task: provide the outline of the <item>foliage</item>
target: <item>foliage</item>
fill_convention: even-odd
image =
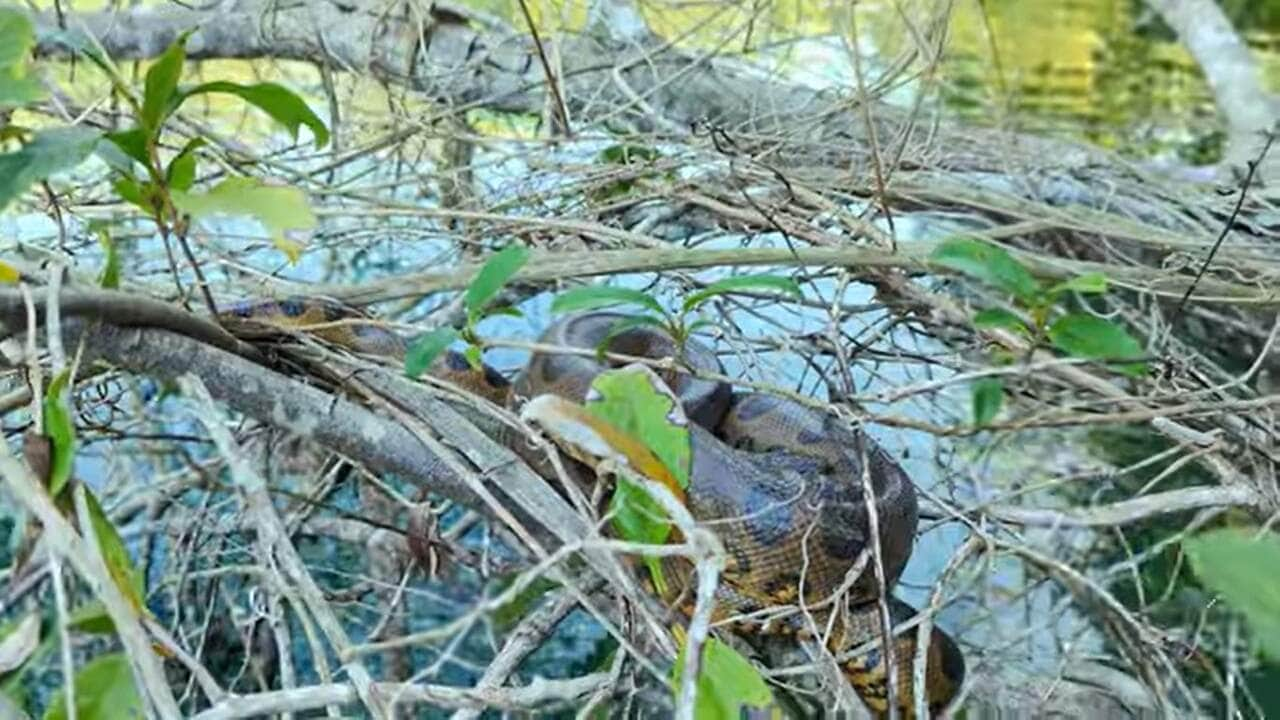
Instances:
[[[728,645],[711,636],[703,645],[694,715],[699,720],[738,720],[747,709],[765,709],[773,705],[773,696],[758,670],[738,652]],[[672,690],[678,694],[686,662],[687,640],[682,634],[679,654],[675,663],[671,680]]]
[[[1195,572],[1206,585],[1219,594],[1234,608],[1244,614],[1253,632],[1253,637],[1262,652],[1274,660],[1280,660],[1280,587],[1275,578],[1275,570],[1280,567],[1280,537],[1269,531],[1258,536],[1258,532],[1224,528],[1204,533],[1183,543]]]
[[[35,43],[34,30],[30,21],[24,13],[10,8],[0,8],[0,109],[18,107],[41,100],[45,95],[43,88],[33,79],[28,77],[27,58]]]
[[[63,395],[70,378],[69,368],[56,376],[46,390],[42,410],[45,437],[50,441],[51,462],[48,481],[50,495],[57,497],[70,479],[73,467],[75,450],[75,432],[70,413],[64,400]]]
[[[1010,254],[998,245],[974,239],[956,238],[941,243],[929,257],[933,264],[968,276],[1012,298],[1014,304],[1030,318],[1029,323],[1022,315],[1003,308],[987,308],[974,315],[972,322],[978,329],[1003,329],[1029,338],[1035,343],[1047,342],[1068,356],[1101,361],[1133,361],[1114,364],[1115,369],[1127,375],[1137,376],[1146,373],[1146,364],[1137,360],[1144,355],[1143,346],[1122,327],[1108,320],[1085,313],[1068,311],[1050,322],[1055,310],[1070,293],[1101,294],[1108,292],[1108,279],[1100,273],[1089,273],[1046,287]],[[971,384],[974,425],[981,426],[990,422],[997,416],[1003,401],[1003,382],[998,378],[984,378]]]
[[[519,315],[519,311],[512,307],[491,305],[499,292],[528,260],[528,250],[521,245],[509,245],[489,258],[470,282],[464,294],[465,324],[461,332],[450,327],[438,328],[419,337],[410,345],[405,358],[405,373],[415,379],[428,369],[438,356],[460,338],[467,343],[465,354],[472,367],[480,370],[482,357],[481,341],[475,327],[483,319],[498,314]]]
[[[132,672],[127,657],[120,652],[101,656],[86,664],[76,675],[74,683],[75,693],[75,716],[80,720],[124,720],[144,717],[142,703],[135,686]],[[61,689],[52,699],[44,716],[44,720],[63,720],[66,716],[66,703]]]

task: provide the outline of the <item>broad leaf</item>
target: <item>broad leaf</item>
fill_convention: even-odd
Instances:
[[[195,95],[209,93],[221,93],[234,95],[263,111],[277,122],[286,127],[296,142],[300,127],[305,125],[313,133],[315,149],[322,147],[329,142],[329,132],[324,124],[299,95],[279,84],[267,82],[247,85],[223,81],[216,81],[199,85],[184,92],[179,103]]]
[[[10,8],[0,8],[0,109],[21,106],[43,99],[45,92],[42,86],[27,75],[27,60],[35,42],[34,29],[26,13]]]
[[[32,655],[39,645],[41,620],[39,612],[31,612],[11,627],[6,628],[7,632],[0,634],[0,677],[22,666]]]
[[[49,494],[57,498],[71,476],[76,448],[75,432],[70,412],[63,400],[62,395],[70,377],[69,368],[56,376],[47,388],[42,404],[44,436],[50,441],[50,451],[52,458],[50,465]]]
[[[93,493],[85,488],[85,497],[91,523],[109,573],[124,596],[129,600],[135,611],[141,614],[146,612],[144,579],[140,571],[136,569],[125,545],[117,530],[106,515]]]
[[[1032,303],[1039,291],[1039,286],[1034,277],[1005,250],[993,244],[971,239],[953,239],[944,242],[935,249],[930,258],[934,264],[968,275],[994,288],[1014,296],[1025,303]]]
[[[1244,614],[1255,639],[1265,654],[1274,660],[1280,660],[1280,586],[1275,579],[1275,570],[1280,567],[1280,537],[1269,531],[1256,540],[1254,532],[1231,529],[1209,531],[1183,542],[1195,572],[1208,588],[1224,597],[1230,606]]]
[[[1023,320],[1015,313],[999,308],[990,308],[974,314],[973,323],[976,328],[983,329],[1001,328],[1020,333],[1027,333],[1027,327]]]
[[[1101,294],[1107,292],[1108,286],[1108,277],[1101,273],[1086,273],[1053,286],[1049,291],[1049,295],[1056,295],[1067,292],[1076,292],[1084,294]]]
[[[10,203],[34,183],[61,172],[75,168],[91,154],[101,136],[97,131],[75,126],[51,129],[37,133],[32,140],[17,151],[0,155],[0,211],[4,210]]]
[[[1071,356],[1097,360],[1130,360],[1140,358],[1145,354],[1141,344],[1121,327],[1107,320],[1090,315],[1077,313],[1064,316],[1053,323],[1048,329],[1049,338],[1056,347]],[[1143,362],[1120,365],[1119,371],[1132,375],[1143,375],[1147,367]]]
[[[287,236],[292,232],[310,231],[317,226],[317,220],[309,205],[306,195],[297,188],[267,184],[259,179],[246,177],[233,177],[225,180],[206,193],[172,192],[173,203],[180,209],[198,220],[220,215],[245,216],[252,218],[264,226],[276,247],[285,253],[292,262],[296,262],[301,255],[301,245]]]
[[[973,415],[973,421],[976,426],[982,426],[991,422],[995,418],[1002,406],[1004,395],[1003,382],[997,377],[979,379],[971,384]]]
[[[120,176],[112,184],[113,188],[122,200],[134,205],[142,210],[150,217],[155,217],[158,212],[160,200],[156,186],[149,181],[140,183],[131,176]]]
[[[730,277],[716,282],[686,298],[682,308],[685,313],[697,307],[710,298],[728,293],[746,290],[775,290],[791,296],[797,300],[803,299],[803,293],[799,285],[789,277],[774,275],[761,274]]]
[[[557,296],[552,303],[550,311],[554,314],[588,310],[620,305],[636,305],[647,309],[661,316],[665,315],[664,309],[658,301],[648,294],[638,290],[612,286],[597,285],[573,288]]]
[[[529,253],[523,246],[513,244],[496,253],[488,259],[468,285],[464,298],[464,303],[469,322],[473,323],[481,317],[482,312],[503,287],[527,261]]]
[[[478,345],[470,344],[464,348],[463,354],[472,369],[478,371],[482,370],[483,366],[482,359],[482,350]]]
[[[410,344],[405,357],[405,374],[413,379],[421,376],[432,364],[440,354],[459,338],[459,334],[453,327],[440,327],[417,338]]]
[[[122,652],[99,656],[84,666],[76,675],[74,683],[75,691],[75,712],[78,720],[130,720],[144,717],[143,705],[136,688],[128,659]],[[66,720],[66,701],[60,689],[49,702],[43,720]]]
[[[116,148],[122,152],[129,158],[145,166],[150,165],[147,147],[147,140],[146,131],[142,128],[133,128],[128,130],[118,131],[106,134],[105,138]],[[129,168],[118,168],[125,172],[129,172]]]
[[[174,190],[187,191],[194,183],[196,173],[197,159],[195,152],[198,148],[206,144],[203,138],[197,137],[190,140],[179,153],[170,163],[166,172],[166,176],[169,187]]]
[[[148,70],[145,77],[145,87],[140,120],[149,137],[158,138],[160,125],[176,105],[176,90],[185,60],[185,43],[190,34],[189,31],[182,34],[168,47]]]
[[[710,636],[702,646],[700,670],[696,685],[694,716],[697,720],[736,720],[743,717],[743,711],[749,709],[760,711],[770,709],[775,699],[757,668],[731,647]],[[671,684],[678,698],[686,662],[687,639],[681,633],[680,650],[673,669]]]
[[[68,625],[75,630],[92,634],[111,634],[115,632],[114,622],[106,611],[105,606],[100,600],[92,600],[72,611],[68,619]]]

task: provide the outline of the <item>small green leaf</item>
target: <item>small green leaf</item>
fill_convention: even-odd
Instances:
[[[1107,320],[1090,315],[1076,313],[1064,316],[1053,323],[1048,330],[1049,337],[1054,346],[1071,356],[1096,360],[1130,360],[1140,358],[1145,354],[1141,344],[1121,327]],[[1120,366],[1120,371],[1132,375],[1143,375],[1146,370],[1145,363],[1137,362]]]
[[[417,378],[428,369],[440,354],[459,338],[459,334],[453,327],[440,327],[417,338],[413,341],[407,351],[405,359],[405,374],[411,378]]]
[[[317,220],[309,205],[305,193],[297,188],[268,184],[259,179],[247,177],[230,177],[205,193],[192,193],[174,190],[171,195],[175,206],[198,220],[220,215],[245,216],[252,218],[264,226],[276,247],[285,253],[291,262],[296,262],[301,254],[301,244],[287,236],[290,232],[309,231],[316,227]]]
[[[106,289],[115,289],[119,288],[121,269],[121,261],[115,244],[105,229],[97,228],[97,236],[105,256],[104,266],[99,278],[100,286]]]
[[[101,136],[97,131],[75,126],[52,129],[36,133],[32,140],[17,151],[0,155],[0,211],[4,210],[10,202],[27,190],[32,184],[64,171],[75,168],[91,154]]]
[[[131,159],[145,166],[149,166],[146,131],[141,128],[133,128],[129,130],[112,132],[105,135],[105,139]]]
[[[197,137],[190,140],[179,153],[170,163],[167,169],[166,176],[169,187],[174,190],[187,191],[194,183],[196,173],[197,159],[195,152],[198,148],[206,144],[203,138]]]
[[[539,604],[548,593],[562,584],[542,576],[538,576],[508,602],[493,609],[490,616],[496,627],[504,634],[513,628],[533,610],[537,608]],[[505,592],[511,583],[509,578],[507,582],[502,583],[501,591]]]
[[[157,189],[153,183],[149,182],[140,183],[132,177],[126,176],[120,176],[111,185],[122,200],[134,205],[142,210],[150,217],[155,217],[158,211],[157,204],[160,200],[157,196]]]
[[[612,324],[595,349],[598,358],[603,359],[614,339],[620,335],[636,327],[647,327],[666,328],[663,320],[650,315],[632,315],[622,317]]]
[[[736,720],[744,715],[743,711],[749,708],[764,710],[774,705],[774,698],[758,669],[734,649],[710,636],[703,645],[694,712],[694,717],[700,720]],[[671,685],[673,692],[678,696],[686,662],[687,641],[682,637],[679,654],[672,671]]]
[[[552,303],[550,311],[554,314],[594,309],[627,304],[643,307],[661,316],[665,316],[665,311],[660,303],[648,294],[638,290],[611,286],[598,285],[573,288],[557,296]]]
[[[192,31],[188,31],[180,34],[148,70],[145,77],[145,86],[143,103],[139,120],[150,138],[158,137],[161,124],[177,105],[175,101],[177,87],[185,59],[185,43]]]
[[[1000,378],[990,377],[975,381],[971,386],[974,424],[979,427],[988,424],[995,418],[1002,406],[1004,394],[1003,382]]]
[[[180,102],[194,95],[205,93],[222,93],[234,95],[263,111],[273,119],[288,129],[296,142],[298,131],[304,125],[310,129],[313,135],[315,148],[320,148],[329,142],[329,132],[324,124],[300,96],[282,85],[268,82],[246,85],[223,81],[200,84],[182,94]]]
[[[1108,277],[1101,273],[1087,273],[1065,281],[1054,286],[1047,292],[1053,297],[1066,292],[1076,292],[1084,294],[1101,294],[1108,291]]]
[[[1280,660],[1280,585],[1275,580],[1274,570],[1280,567],[1280,537],[1270,531],[1255,539],[1255,533],[1232,529],[1221,529],[1207,532],[1184,541],[1184,546],[1196,574],[1209,589],[1223,596],[1231,607],[1243,613],[1261,650],[1273,660]]]
[[[490,308],[483,311],[482,318],[486,318],[496,316],[524,317],[524,313],[517,308],[508,305]]]
[[[29,55],[35,44],[34,27],[25,13],[11,8],[0,8],[0,109],[22,106],[43,99],[46,93],[38,82],[27,76]]]
[[[983,329],[1001,328],[1021,333],[1027,333],[1027,328],[1022,319],[1015,313],[999,308],[990,308],[974,314],[973,323],[976,328]]]
[[[141,700],[137,692],[128,659],[123,653],[115,653],[97,657],[84,666],[76,675],[74,683],[75,693],[75,711],[77,720],[131,720],[144,718],[144,712]],[[58,690],[48,704],[43,720],[66,720],[66,702],[62,690]]]
[[[77,608],[71,613],[68,619],[69,626],[78,631],[93,634],[111,634],[115,632],[114,622],[106,611],[105,606],[100,600],[92,600]]]
[[[512,244],[490,257],[469,284],[464,297],[464,303],[470,323],[474,323],[480,316],[482,312],[503,287],[527,261],[529,253],[523,246]]]
[[[671,532],[671,525],[666,512],[643,487],[625,477],[620,477],[609,502],[608,514],[612,517],[612,526],[618,537],[626,541],[651,545],[660,545],[665,543]],[[667,594],[667,584],[659,557],[644,557],[643,561],[648,569],[659,596]]]
[[[931,261],[935,264],[967,275],[1003,292],[1009,293],[1025,303],[1032,303],[1039,291],[1039,286],[1034,277],[1004,249],[990,243],[969,239],[961,238],[946,241],[939,245],[931,255]]]
[[[121,591],[138,613],[146,613],[145,600],[145,583],[141,572],[136,568],[120,535],[103,510],[94,493],[85,488],[85,497],[91,523],[109,573]]]
[[[482,357],[482,351],[479,345],[471,344],[464,349],[464,356],[473,370],[481,370],[483,366]]]
[[[76,446],[74,426],[71,419],[71,415],[61,396],[69,381],[70,375],[69,368],[56,376],[47,388],[42,405],[44,434],[50,441],[50,450],[52,457],[50,465],[49,491],[51,496],[58,496],[71,476]]]
[[[791,296],[797,300],[803,299],[803,293],[799,285],[789,277],[765,274],[736,276],[720,280],[689,296],[683,303],[682,310],[687,313],[712,297],[738,291],[763,289],[780,291]]]

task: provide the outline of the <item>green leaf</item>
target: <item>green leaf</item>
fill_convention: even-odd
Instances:
[[[300,96],[282,85],[268,82],[246,85],[223,81],[217,81],[202,84],[186,91],[179,102],[197,94],[210,93],[221,93],[234,95],[263,111],[277,122],[286,127],[296,142],[300,127],[305,126],[311,130],[317,150],[329,142],[329,132],[324,124]]]
[[[18,269],[7,263],[0,261],[0,283],[7,284],[15,284],[19,282],[21,278],[21,273]]]
[[[688,487],[691,458],[691,448],[686,419],[678,402],[666,387],[657,388],[658,376],[642,369],[625,368],[601,373],[591,382],[593,393],[584,404],[588,411],[625,435],[633,438],[650,451],[663,466],[676,487],[670,488],[679,495]],[[622,539],[647,544],[663,544],[670,535],[671,527],[667,514],[642,486],[621,478],[610,501],[610,512],[615,530]],[[666,585],[659,558],[645,558],[659,594],[665,593]],[[638,458],[629,458],[631,468],[661,482],[661,473],[645,468],[646,463]]]
[[[659,302],[648,294],[638,290],[611,286],[597,285],[573,288],[557,296],[552,303],[550,311],[554,314],[595,309],[626,304],[641,306],[661,316],[665,316],[665,310]]]
[[[417,338],[410,344],[405,357],[405,373],[408,377],[417,378],[428,369],[440,354],[459,338],[459,334],[453,327],[440,327]]]
[[[150,182],[140,183],[131,176],[120,176],[111,185],[122,200],[134,205],[142,210],[150,217],[155,217],[158,212],[158,206],[159,200],[156,186]]]
[[[78,720],[130,720],[144,717],[142,702],[137,692],[128,659],[123,653],[114,653],[97,657],[82,668],[75,676],[75,712]],[[49,702],[43,720],[66,720],[66,701],[60,689]]]
[[[220,215],[245,216],[252,218],[264,226],[276,247],[285,253],[291,262],[296,262],[301,255],[301,245],[287,236],[290,231],[309,231],[317,226],[317,220],[309,205],[306,195],[297,188],[267,184],[259,179],[246,177],[233,177],[225,180],[204,194],[174,190],[171,195],[175,206],[198,220]]]
[[[170,112],[177,107],[177,87],[185,59],[185,43],[192,31],[188,31],[180,34],[148,70],[145,77],[145,87],[142,107],[139,119],[149,138],[158,138],[160,127]]]
[[[803,299],[803,293],[799,285],[789,277],[765,274],[735,276],[718,281],[691,295],[683,302],[682,310],[687,313],[712,297],[738,291],[763,289],[780,291],[798,300]]]
[[[94,494],[85,487],[85,497],[91,523],[109,573],[121,591],[138,613],[146,613],[145,600],[145,583],[141,572],[136,569],[125,545],[117,530],[106,515]]]
[[[736,720],[743,716],[743,710],[749,708],[764,710],[775,704],[772,694],[756,667],[734,649],[711,636],[703,645],[694,712],[696,720]],[[679,694],[686,661],[687,642],[682,638],[679,653],[672,672],[671,684],[674,694]]]
[[[10,202],[24,192],[34,183],[45,179],[57,173],[75,168],[92,153],[101,135],[95,130],[75,126],[50,129],[36,134],[31,141],[15,152],[0,155],[0,211],[4,210]]]
[[[197,158],[195,151],[206,143],[203,138],[197,137],[190,140],[179,153],[170,163],[167,169],[166,176],[169,187],[174,190],[187,191],[194,183],[197,164]]]
[[[1280,660],[1280,584],[1275,581],[1275,569],[1280,567],[1280,537],[1270,531],[1255,539],[1255,533],[1234,529],[1222,529],[1207,532],[1183,542],[1195,572],[1208,588],[1222,596],[1230,606],[1244,614],[1255,639],[1264,653],[1274,660]]]
[[[978,380],[971,384],[974,425],[979,426],[985,425],[995,418],[1002,406],[1004,394],[1003,381],[998,378],[992,377]]]
[[[562,584],[542,576],[538,576],[508,602],[493,609],[490,618],[501,633],[505,633],[513,628],[531,612],[536,609],[545,596]],[[501,583],[501,591],[505,592],[512,582],[508,581]]]
[[[973,323],[976,328],[983,329],[1001,328],[1021,333],[1027,333],[1027,327],[1021,318],[1015,313],[999,308],[993,308],[979,311],[973,318]]]
[[[118,131],[106,134],[105,138],[128,157],[144,166],[149,166],[150,162],[147,147],[147,138],[146,131],[141,128],[134,128],[124,131]]]
[[[100,600],[92,600],[77,608],[71,613],[68,619],[69,626],[78,631],[93,634],[111,634],[115,632],[114,622],[106,611],[105,606]]]
[[[97,237],[105,255],[105,264],[99,278],[100,286],[106,289],[115,289],[119,288],[121,269],[121,261],[115,244],[105,229],[97,228]]]
[[[1067,292],[1076,292],[1084,294],[1101,294],[1108,291],[1108,279],[1105,274],[1096,273],[1087,273],[1067,280],[1052,287],[1048,292],[1052,297]]]
[[[464,356],[473,370],[481,370],[483,366],[482,359],[482,351],[479,345],[471,344],[464,349]]]
[[[996,289],[1014,296],[1025,303],[1032,303],[1039,291],[1039,285],[1033,276],[1004,249],[986,242],[961,238],[946,241],[939,245],[931,255],[931,261],[936,265],[956,271],[980,281]]]
[[[50,441],[50,450],[52,457],[50,465],[49,491],[51,496],[58,496],[71,476],[76,446],[74,426],[71,419],[71,415],[61,396],[69,381],[70,372],[68,368],[55,377],[47,389],[42,404],[44,434]]]
[[[30,53],[35,44],[34,28],[26,14],[11,8],[0,8],[0,109],[21,106],[44,99],[46,93],[38,82],[27,76],[27,66]]]
[[[1107,320],[1086,314],[1069,314],[1055,321],[1048,329],[1049,338],[1056,347],[1071,356],[1096,360],[1130,360],[1142,357],[1145,353],[1140,343],[1121,327]],[[1120,371],[1132,375],[1143,375],[1146,370],[1145,363],[1137,362],[1120,366]]]
[[[480,269],[468,285],[464,298],[464,304],[467,312],[469,323],[473,323],[480,317],[482,312],[503,287],[527,261],[529,252],[524,246],[512,244],[491,256]]]
[[[636,327],[653,327],[665,329],[664,321],[651,315],[632,315],[622,317],[613,323],[595,348],[598,358],[603,359],[611,344],[616,337]]]

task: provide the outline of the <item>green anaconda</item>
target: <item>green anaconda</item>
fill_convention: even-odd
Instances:
[[[667,379],[690,417],[691,465],[686,501],[691,515],[718,535],[730,556],[718,593],[714,621],[730,620],[741,633],[763,632],[813,636],[812,628],[831,629],[826,644],[835,654],[882,637],[876,578],[869,564],[851,584],[845,576],[872,546],[865,485],[872,487],[885,586],[892,589],[910,556],[917,525],[916,488],[899,465],[869,437],[825,413],[784,398],[755,392],[736,393],[726,384],[677,373]],[[536,352],[513,383],[488,365],[476,371],[460,353],[444,352],[427,372],[512,408],[524,399],[547,393],[582,403],[595,376],[609,367],[591,355]],[[357,352],[403,359],[408,340],[376,324],[350,321],[360,316],[350,307],[313,299],[241,302],[219,318],[232,330],[256,325],[301,330]],[[953,639],[934,627],[926,658],[925,695],[932,714],[944,708],[957,694],[964,679],[965,661]],[[841,662],[842,670],[862,700],[877,714],[888,711],[888,673],[884,655],[879,645]],[[542,336],[543,344],[592,349],[605,339],[616,321],[628,316],[609,312],[588,312],[557,320]],[[612,353],[651,358],[675,357],[674,341],[659,329],[641,325],[612,336],[607,347]],[[911,675],[916,648],[915,630],[894,637],[898,716],[914,717]],[[678,558],[663,560],[672,581],[663,599],[687,611],[692,607],[692,565]],[[692,370],[720,374],[722,365],[709,349],[691,340],[680,357]],[[779,605],[806,608],[764,625],[741,622],[740,617]],[[890,619],[895,625],[916,615],[910,606],[889,596]]]

